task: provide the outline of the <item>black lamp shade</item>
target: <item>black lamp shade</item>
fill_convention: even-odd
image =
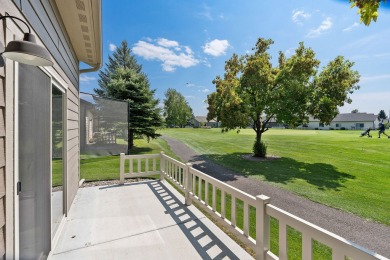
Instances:
[[[24,36],[23,41],[13,41],[9,42],[4,51],[3,56],[12,60],[22,63],[30,65],[41,66],[52,66],[53,64],[50,54],[45,48],[37,44],[36,43],[35,36],[29,33],[25,33]]]

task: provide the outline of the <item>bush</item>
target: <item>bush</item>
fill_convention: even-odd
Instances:
[[[340,130],[346,130],[346,128],[345,127],[341,127]]]
[[[329,130],[334,130],[334,128],[330,127]]]
[[[265,143],[261,141],[260,142],[256,141],[255,142],[253,146],[253,152],[255,157],[266,157],[267,149],[267,147]]]
[[[319,130],[319,128],[315,128],[314,130]]]

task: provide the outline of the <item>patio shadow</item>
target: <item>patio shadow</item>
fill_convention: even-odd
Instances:
[[[168,189],[158,181],[155,182],[149,182],[148,185],[165,209],[167,214],[169,214],[177,224],[199,254],[202,259],[223,259],[227,257],[230,259],[240,259],[218,238],[208,227],[190,210]]]

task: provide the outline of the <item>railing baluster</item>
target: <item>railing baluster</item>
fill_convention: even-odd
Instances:
[[[200,176],[198,176],[198,197],[201,202],[202,199],[202,178],[201,180]]]
[[[244,214],[243,219],[243,231],[245,236],[248,237],[249,237],[249,206],[247,202],[245,201],[244,200],[243,216]]]
[[[136,173],[141,173],[141,160],[139,157],[138,162],[138,172]]]
[[[221,189],[221,217],[224,219],[226,215],[226,205],[225,207],[226,203],[225,205],[226,202],[225,197],[226,199],[225,192],[225,191]]]
[[[287,226],[284,220],[279,219],[279,258],[280,260],[284,260],[287,259],[288,252],[287,251]]]
[[[192,176],[193,180],[192,178],[192,190],[194,195],[195,195],[196,187],[196,176],[194,173]]]
[[[172,162],[168,161],[168,175],[171,179],[172,176],[171,175],[171,163]]]
[[[145,167],[145,173],[148,173],[149,171],[149,160],[150,159],[146,158]]]
[[[208,181],[205,181],[205,197],[204,202],[205,200],[205,205],[207,206],[209,205],[208,202],[209,199],[208,192],[209,191],[208,184],[209,186]]]
[[[120,153],[120,184],[124,184],[124,180],[125,164],[125,155],[124,153]]]
[[[311,236],[310,236],[306,233],[302,232],[302,259],[305,259],[312,260],[312,240]]]
[[[132,157],[129,161],[130,166],[130,170],[129,173],[132,174],[133,174],[133,161]]]
[[[153,158],[153,172],[156,172],[156,163],[157,159],[155,158]]]
[[[216,204],[216,187],[215,185],[211,186],[213,187],[212,194],[212,208],[215,212],[217,211]]]
[[[232,226],[236,227],[236,199],[232,194],[231,196],[231,222]]]

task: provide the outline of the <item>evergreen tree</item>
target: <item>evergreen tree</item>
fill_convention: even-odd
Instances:
[[[135,58],[131,53],[126,41],[123,41],[120,47],[117,48],[112,57],[110,57],[105,69],[99,72],[99,88],[94,90],[99,96],[113,98],[127,101],[129,105],[129,150],[134,146],[134,135],[143,136],[149,138],[156,138],[160,135],[156,133],[157,129],[162,127],[163,123],[161,116],[161,110],[158,106],[159,100],[154,98],[155,90],[150,90],[150,84],[146,75],[142,71],[142,66],[138,64]]]
[[[378,115],[378,119],[379,121],[387,119],[387,116],[384,110],[380,110],[379,114]]]

